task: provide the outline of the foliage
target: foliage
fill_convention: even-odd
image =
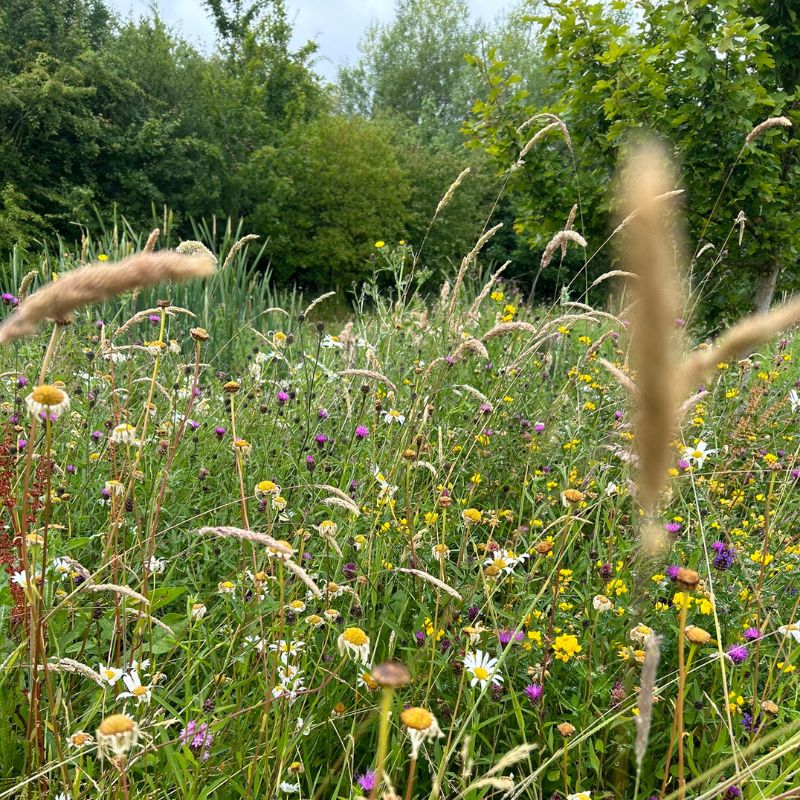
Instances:
[[[777,128],[743,147],[748,132],[765,118],[791,112],[796,87],[792,71],[775,72],[780,29],[770,30],[742,0],[721,0],[717,2],[638,2],[633,15],[622,14],[623,3],[550,2],[547,13],[537,17],[545,36],[543,55],[552,102],[544,106],[532,106],[506,63],[489,53],[487,59],[473,59],[486,76],[489,96],[475,104],[473,118],[465,127],[474,144],[486,148],[504,171],[514,163],[523,145],[545,122],[541,121],[519,133],[517,127],[536,112],[560,114],[570,131],[572,146],[553,132],[527,155],[525,168],[511,176],[510,189],[518,204],[517,231],[536,252],[562,227],[574,202],[580,204],[579,231],[585,235],[593,252],[610,232],[613,215],[610,190],[619,151],[628,136],[642,128],[658,132],[672,145],[683,166],[690,232],[697,251],[710,242],[727,256],[693,264],[695,287],[707,289],[712,311],[753,300],[749,290],[754,278],[767,279],[771,266],[791,263],[797,256],[799,242],[790,199],[797,177],[794,151],[798,141]],[[733,221],[741,210],[748,216],[747,233],[741,246],[735,241]],[[602,272],[609,262],[595,259],[595,269]],[[784,271],[784,286],[792,285],[791,275]],[[738,276],[738,280],[721,280],[726,275]],[[775,13],[772,24],[783,24]]]

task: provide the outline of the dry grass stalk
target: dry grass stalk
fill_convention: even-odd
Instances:
[[[148,620],[166,632],[173,636],[176,634],[173,629],[159,619],[137,609],[128,608],[126,613],[130,613],[139,618]]]
[[[462,384],[460,385],[455,385],[452,387],[456,392],[460,389],[465,391],[469,394],[474,397],[478,400],[483,403],[489,403],[488,399],[485,395],[475,388],[467,384]]]
[[[395,384],[385,376],[377,371],[361,369],[346,369],[338,372],[337,374],[342,377],[362,377],[378,381],[390,387],[393,391],[397,392],[397,388]]]
[[[499,323],[489,330],[482,338],[483,342],[487,341],[498,336],[521,332],[534,333],[538,333],[538,328],[530,323],[522,321],[512,321],[514,322]]]
[[[661,636],[652,635],[648,639],[645,646],[645,658],[641,673],[638,703],[639,714],[636,718],[636,725],[637,731],[634,749],[637,765],[637,770],[641,770],[643,759],[647,748],[652,718],[656,676],[660,657]]]
[[[637,397],[639,392],[637,386],[633,380],[620,369],[602,357],[598,357],[597,362],[603,366],[632,397]]]
[[[556,250],[563,247],[567,242],[572,241],[582,247],[587,247],[587,242],[580,234],[573,230],[561,230],[550,241],[547,245],[543,253],[540,266],[544,268],[549,265]]]
[[[325,300],[335,295],[337,293],[334,291],[330,291],[318,297],[309,304],[306,309],[302,312],[303,316],[307,318],[310,313],[314,308]]]
[[[223,272],[229,264],[245,244],[251,241],[257,240],[261,237],[255,234],[247,234],[238,240],[231,248],[223,263],[222,270]]]
[[[89,582],[85,582],[78,588],[82,591],[88,591],[96,593],[103,592],[110,592],[131,598],[146,606],[150,605],[149,600],[138,592],[126,586],[114,584],[96,584]]]
[[[231,526],[215,526],[211,527],[204,527],[199,530],[201,534],[217,536],[223,538],[234,538],[254,542],[268,547],[275,551],[278,555],[288,558],[292,556],[293,552],[292,548],[277,540],[267,534]]]
[[[485,346],[478,340],[474,338],[469,338],[461,343],[452,354],[452,359],[457,362],[464,353],[473,353],[479,355],[489,361],[489,353]]]
[[[160,228],[155,228],[149,235],[147,239],[142,252],[147,253],[152,253],[160,235]]]
[[[538,745],[528,744],[527,743],[514,748],[501,757],[499,761],[485,773],[484,777],[489,777],[498,773],[526,758],[533,751],[538,749]]]
[[[216,267],[217,262],[217,258],[203,243],[195,240],[184,240],[176,248],[176,253],[187,255],[200,257],[201,256],[212,261]]]
[[[33,281],[38,275],[38,270],[31,270],[25,275],[20,283],[17,293],[20,300],[24,299]]]
[[[476,258],[485,245],[504,224],[499,223],[492,228],[484,232],[470,252],[463,258],[454,283],[448,315],[451,316],[454,312],[458,296],[466,271]]]
[[[601,275],[596,279],[593,282],[590,286],[591,289],[608,279],[615,277],[624,277],[628,279],[637,279],[637,274],[623,270],[612,270]]]
[[[664,485],[670,458],[669,444],[675,424],[680,388],[675,378],[676,372],[674,321],[681,305],[674,261],[675,232],[671,227],[659,201],[670,194],[671,177],[664,151],[652,141],[638,146],[629,159],[623,178],[622,203],[628,214],[628,234],[625,241],[624,259],[640,279],[633,284],[638,300],[634,310],[631,341],[632,359],[637,374],[638,402],[636,425],[636,450],[639,461],[639,500],[647,516],[651,515]]]
[[[775,127],[792,127],[792,121],[783,115],[778,117],[772,117],[765,120],[753,128],[747,136],[744,144],[748,144],[768,130]]]
[[[286,568],[304,582],[314,595],[318,598],[322,598],[322,592],[308,573],[293,561],[290,560],[283,562]]]
[[[73,313],[82,307],[103,301],[127,291],[169,281],[176,281],[208,276],[214,272],[214,264],[206,258],[186,256],[171,252],[163,252],[156,254],[136,254],[113,264],[94,264],[81,267],[46,285],[21,301],[17,309],[0,327],[0,343],[5,343],[32,334],[43,320],[52,320],[63,323],[69,321]]]
[[[637,217],[639,210],[635,208],[630,212],[614,230],[609,238],[613,237],[625,228]],[[671,190],[651,199],[651,202],[655,203],[657,201],[668,200],[683,194],[685,190],[679,189],[681,190]]]
[[[460,601],[464,599],[459,592],[442,581],[426,572],[418,569],[397,567],[394,572],[410,574],[420,578],[425,581],[438,588]]]
[[[467,314],[467,318],[471,321],[477,320],[477,313],[480,306],[497,282],[500,276],[510,264],[510,261],[507,261],[494,272],[472,304]]]
[[[312,484],[311,488],[324,491],[337,496],[346,501],[352,502],[352,498],[343,491],[329,484]]]
[[[432,221],[436,220],[439,215],[450,202],[455,192],[461,184],[463,180],[472,170],[468,167],[462,171],[448,189],[445,194],[439,202],[434,213]]]
[[[561,129],[567,144],[571,152],[572,148],[572,143],[568,128],[564,122],[556,115],[549,113],[540,113],[531,117],[520,125],[517,129],[517,134],[521,133],[530,125],[534,122],[540,120],[550,120],[558,124]]]

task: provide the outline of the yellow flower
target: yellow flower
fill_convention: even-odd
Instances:
[[[556,659],[567,662],[574,656],[582,651],[582,647],[580,646],[576,637],[570,634],[565,634],[556,637],[553,647]]]
[[[385,243],[383,240],[379,240],[374,243],[375,248],[380,249],[384,248],[385,247]]]
[[[97,257],[99,261],[104,262],[109,260],[109,256],[105,253],[101,253]]]

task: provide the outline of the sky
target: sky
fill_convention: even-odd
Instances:
[[[316,71],[329,80],[334,79],[339,66],[358,61],[358,41],[369,25],[374,22],[386,23],[392,19],[395,0],[286,0],[288,15],[294,26],[294,45],[300,45],[311,39],[318,43]],[[214,42],[214,28],[202,5],[201,0],[106,0],[108,5],[125,16],[131,14],[135,16],[146,15],[152,3],[157,6],[163,19],[182,34],[184,38],[206,51],[210,50]],[[468,0],[472,18],[493,19],[511,3],[506,0]]]

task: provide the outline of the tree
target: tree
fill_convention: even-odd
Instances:
[[[790,194],[798,176],[787,154],[797,143],[777,127],[745,146],[747,132],[764,119],[791,110],[790,92],[778,88],[772,74],[776,64],[767,26],[741,0],[636,2],[633,22],[622,3],[552,1],[547,4],[549,13],[536,18],[545,34],[544,59],[553,100],[545,106],[534,107],[507,72],[507,66],[491,58],[479,63],[491,88],[487,100],[477,103],[467,130],[474,144],[484,147],[504,170],[508,170],[538,125],[518,133],[519,124],[539,111],[560,115],[568,127],[572,145],[555,128],[525,156],[525,166],[511,175],[509,187],[518,204],[517,230],[533,251],[540,251],[555,232],[561,229],[572,205],[580,200],[581,214],[576,224],[594,249],[605,239],[613,226],[613,179],[620,149],[631,133],[647,128],[669,141],[681,165],[691,234],[698,251],[705,242],[728,251],[725,266],[741,279],[725,282],[716,263],[705,287],[714,286],[712,310],[743,304],[746,287],[764,279],[763,264],[781,264],[796,258],[800,236],[787,217],[793,214]],[[732,233],[740,209],[750,221],[741,248]],[[608,268],[610,256],[601,253],[593,262],[597,270]]]

